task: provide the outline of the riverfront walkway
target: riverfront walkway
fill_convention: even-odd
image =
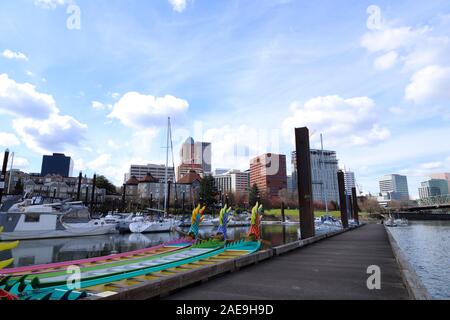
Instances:
[[[196,286],[186,288],[173,294],[165,299],[184,300],[216,300],[220,299],[231,300],[273,299],[277,300],[288,299],[300,300],[333,299],[351,299],[355,300],[368,299],[409,299],[407,289],[403,283],[399,267],[396,261],[385,230],[383,225],[369,224],[355,230],[339,235],[260,263]],[[378,265],[381,269],[381,290],[368,290],[366,283],[368,278],[367,267],[372,265]]]

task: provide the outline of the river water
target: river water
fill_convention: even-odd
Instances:
[[[410,222],[409,226],[403,227],[391,228],[392,234],[403,252],[406,256],[424,285],[428,290],[432,297],[436,299],[450,299],[450,221],[428,221],[424,222]]]
[[[115,234],[100,236],[73,238],[53,239],[33,240],[21,241],[18,247],[12,250],[5,252],[0,252],[0,260],[14,258],[14,264],[9,267],[27,266],[32,265],[75,260],[101,256],[117,253],[125,252],[153,246],[172,240],[180,239],[180,234],[176,232],[169,233],[139,234]],[[269,247],[274,246],[295,241],[298,239],[298,225],[262,225],[262,231],[263,247]],[[228,228],[228,238],[236,240],[245,238],[248,227],[240,228]],[[205,238],[215,234],[216,228],[210,227],[201,227],[200,232],[201,238]],[[317,235],[327,230],[316,231]]]

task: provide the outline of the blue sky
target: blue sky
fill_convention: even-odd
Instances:
[[[324,134],[325,147],[337,151],[341,166],[352,169],[364,191],[378,192],[377,178],[388,173],[408,174],[411,195],[416,196],[419,182],[432,172],[450,171],[450,5],[448,1],[391,1],[209,0],[131,0],[4,0],[0,4],[0,148],[8,147],[16,153],[16,168],[33,172],[40,171],[42,153],[63,152],[75,158],[76,170],[105,174],[119,185],[130,163],[165,163],[165,124],[167,116],[172,116],[176,162],[180,143],[190,135],[213,143],[213,167],[246,169],[251,157],[264,152],[290,153],[293,148],[293,127],[308,126],[312,133],[312,145],[317,146],[320,133]],[[79,28],[69,29],[66,21],[74,22],[74,8],[80,11]]]

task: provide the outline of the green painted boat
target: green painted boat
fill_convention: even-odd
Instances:
[[[239,252],[243,254],[249,254],[259,250],[261,245],[259,241],[251,242],[242,241],[224,245],[218,247],[218,243],[214,241],[209,241],[198,244],[199,248],[192,248],[198,250],[204,250],[204,253],[187,258],[176,260],[158,265],[131,271],[126,271],[118,272],[114,274],[100,275],[92,278],[81,280],[80,285],[80,289],[86,290],[88,288],[107,284],[157,272],[193,263],[229,252]],[[26,280],[26,276],[11,283],[11,280],[6,280],[6,290],[18,295],[22,299],[32,299],[38,296],[43,297],[55,291],[62,292],[70,291],[66,282],[41,283],[37,277],[30,280]],[[5,288],[4,283],[0,288]],[[232,259],[234,256],[230,256]]]
[[[190,258],[194,258],[224,247],[224,242],[209,242],[207,243],[202,243],[196,246],[175,251],[143,258],[122,261],[85,268],[80,268],[80,280],[82,281],[91,280],[113,275],[120,274],[127,272],[136,271],[165,264],[184,260]],[[68,274],[67,271],[59,271],[36,275],[32,275],[34,279],[38,279],[41,288],[45,287],[62,285],[66,283],[71,274]],[[18,277],[12,279],[18,279]]]
[[[130,265],[144,264],[145,262],[157,260],[168,256],[176,254],[180,254],[184,252],[189,249],[190,245],[184,244],[186,245],[172,245],[167,247],[169,251],[158,254],[149,254],[142,257],[131,259],[132,258],[116,261],[110,261],[106,260],[101,263],[94,263],[89,266],[85,267],[80,266],[81,277],[83,278],[89,274],[101,272],[101,270],[109,270],[113,268],[117,268],[121,267],[125,268]],[[47,269],[47,272],[43,271],[39,273],[28,274],[29,277],[33,277],[37,278],[41,281],[48,278],[63,277],[65,276],[68,277],[67,268],[62,268],[57,271],[52,271],[52,269]],[[13,279],[18,279],[25,274],[20,274],[18,275],[12,275]],[[74,266],[79,266],[75,264],[74,264]]]

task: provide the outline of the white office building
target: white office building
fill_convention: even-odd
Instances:
[[[409,194],[407,178],[406,176],[395,174],[389,174],[391,175],[386,175],[379,179],[380,194],[390,194],[390,200],[409,200]]]
[[[243,194],[249,192],[250,184],[250,171],[243,172],[236,170],[231,170],[223,174],[215,175],[214,177],[217,189],[224,193],[233,193],[237,194],[238,193]]]
[[[346,194],[348,195],[352,195],[352,189],[356,187],[355,175],[354,172],[349,171],[345,171],[344,173],[345,185]]]
[[[195,142],[193,138],[190,137],[182,144],[180,152],[181,165],[197,165],[201,166],[202,170],[205,174],[211,173],[211,159],[212,155],[211,150],[211,143],[207,142]]]
[[[134,176],[139,180],[144,180],[148,172],[155,178],[161,182],[165,182],[165,176],[166,166],[164,165],[148,164],[146,165],[131,165],[130,170],[125,176],[124,182],[127,182],[130,178]],[[174,181],[175,173],[173,167],[168,167],[168,180]]]
[[[338,162],[335,151],[310,149],[311,171],[313,194],[313,201],[316,201],[324,203],[333,201],[334,202],[339,203],[339,192],[337,176],[338,169]],[[297,189],[297,162],[296,151],[293,151],[291,155],[292,175],[293,188]]]

